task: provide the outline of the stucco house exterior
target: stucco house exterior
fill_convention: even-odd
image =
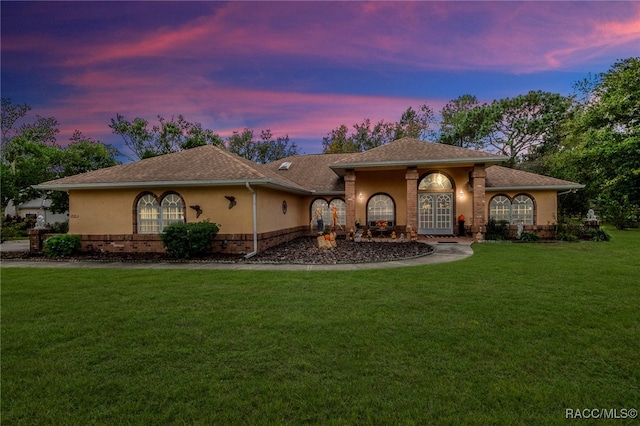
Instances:
[[[459,219],[465,218],[465,234],[481,237],[489,218],[523,224],[526,229],[544,233],[557,222],[557,192],[582,188],[580,184],[498,166],[507,158],[488,153],[408,138],[404,138],[362,153],[296,155],[263,165],[255,163],[215,146],[204,146],[38,184],[38,189],[67,191],[69,195],[69,233],[82,236],[84,251],[164,252],[159,236],[165,226],[175,222],[208,220],[222,225],[214,243],[214,251],[251,255],[300,236],[316,234],[318,224],[316,215],[320,214],[326,226],[331,227],[334,219],[339,232],[347,231],[358,222],[362,228],[372,228],[377,235],[386,235],[393,230],[398,234],[412,229],[425,236],[459,235]]]

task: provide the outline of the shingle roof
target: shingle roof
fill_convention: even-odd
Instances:
[[[354,154],[330,165],[337,173],[341,173],[348,168],[371,167],[412,166],[431,164],[452,164],[475,163],[496,164],[504,161],[508,158],[484,152],[443,144],[423,141],[411,138],[402,138],[385,145],[380,146],[364,152]]]
[[[215,146],[208,145],[63,178],[43,183],[34,187],[41,189],[66,190],[70,189],[166,186],[227,185],[262,184],[277,187],[283,190],[306,193],[344,193],[344,180],[339,174],[347,168],[370,167],[391,167],[427,164],[461,164],[468,161],[492,164],[505,158],[486,153],[440,144],[405,138],[363,153],[333,154],[317,154],[292,156],[264,165],[260,165]],[[505,189],[575,189],[584,187],[576,183],[498,166],[487,167],[486,189],[500,190]],[[292,166],[287,170],[279,170],[280,165],[288,160]]]
[[[285,177],[310,190],[323,193],[344,192],[344,180],[329,168],[329,164],[336,162],[353,155],[351,152],[346,154],[316,154],[292,156],[269,163],[263,166],[271,170],[280,176]],[[279,170],[280,165],[285,162],[291,162],[290,168],[286,170]]]
[[[263,168],[251,161],[231,153],[224,149],[210,145],[195,148],[150,158],[131,163],[110,167],[46,182],[36,187],[43,189],[88,188],[95,187],[156,186],[165,184],[190,185],[204,184],[208,185],[223,184],[242,184],[247,181],[256,183],[260,182],[273,184],[294,190],[302,191],[306,190],[283,176],[279,176],[268,169]]]
[[[576,183],[551,177],[499,166],[491,166],[486,169],[486,178],[485,185],[487,189],[497,190],[518,189],[555,189],[560,190],[567,189],[578,189],[585,186]]]

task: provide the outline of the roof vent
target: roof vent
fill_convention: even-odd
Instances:
[[[278,170],[289,170],[292,165],[292,162],[286,161],[288,162],[284,162],[280,165]]]

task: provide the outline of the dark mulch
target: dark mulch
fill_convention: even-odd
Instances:
[[[232,263],[331,264],[371,263],[394,261],[424,256],[433,252],[433,247],[423,243],[412,242],[349,242],[342,240],[337,241],[337,247],[329,250],[318,248],[316,238],[299,238],[291,242],[283,244],[260,253],[248,259],[241,255],[233,255],[217,253],[195,259],[178,259],[172,258],[165,254],[149,253],[85,253],[64,258],[53,258],[42,255],[19,252],[2,252],[2,259],[14,259],[72,261],[127,262],[209,262]]]

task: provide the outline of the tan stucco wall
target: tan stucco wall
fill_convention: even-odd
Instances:
[[[256,188],[257,198],[257,220],[259,233],[269,232],[296,227],[306,224],[306,211],[308,207],[303,206],[301,197],[293,194],[266,188],[261,188]],[[286,215],[283,211],[283,201],[287,202],[287,208]]]
[[[506,195],[512,199],[518,195],[527,195],[533,199],[534,203],[534,225],[549,225],[557,223],[557,193],[555,190],[539,191],[493,191],[487,190],[486,195],[486,217],[489,217],[490,202],[493,197],[497,195]]]
[[[101,234],[134,234],[135,202],[138,195],[147,190],[133,189],[107,190],[70,190],[70,233],[82,235]],[[229,187],[155,188],[151,192],[158,196],[172,190],[182,196],[185,202],[186,222],[209,220],[221,225],[220,232],[224,234],[249,234],[253,232],[252,204],[252,193],[243,185]],[[257,233],[264,233],[310,225],[310,206],[314,199],[320,197],[330,201],[335,198],[344,199],[344,195],[299,195],[254,185],[257,196]],[[396,226],[406,226],[406,170],[389,170],[385,171],[357,171],[355,184],[356,204],[355,218],[365,225],[367,200],[376,193],[386,193],[394,199],[396,211]],[[418,174],[420,178],[431,172],[440,172],[449,176],[454,181],[454,220],[461,214],[465,216],[467,225],[472,225],[472,193],[468,192],[469,167],[456,168],[419,169]],[[487,190],[485,212],[487,219],[489,212],[489,201],[494,195],[503,194],[511,197],[523,193],[533,197],[535,204],[535,225],[544,225],[556,223],[557,200],[556,191],[504,191],[498,192]],[[225,195],[235,196],[237,205],[230,210]],[[197,219],[195,210],[191,209],[191,205],[199,205],[204,213]],[[287,201],[287,214],[282,213],[282,201]]]
[[[159,196],[171,190],[181,195],[185,202],[186,207],[185,212],[187,222],[195,222],[207,220],[220,224],[222,233],[241,233],[252,232],[252,201],[251,194],[247,188],[242,186],[222,188],[213,187],[193,188],[155,188],[151,191],[135,189],[99,190],[82,190],[70,191],[69,225],[70,233],[82,235],[93,234],[130,234],[134,233],[135,202],[138,195],[143,192],[151,192]],[[237,205],[231,209],[225,195],[235,196]],[[189,208],[193,205],[199,205],[203,212],[200,217],[196,219],[196,210]]]

